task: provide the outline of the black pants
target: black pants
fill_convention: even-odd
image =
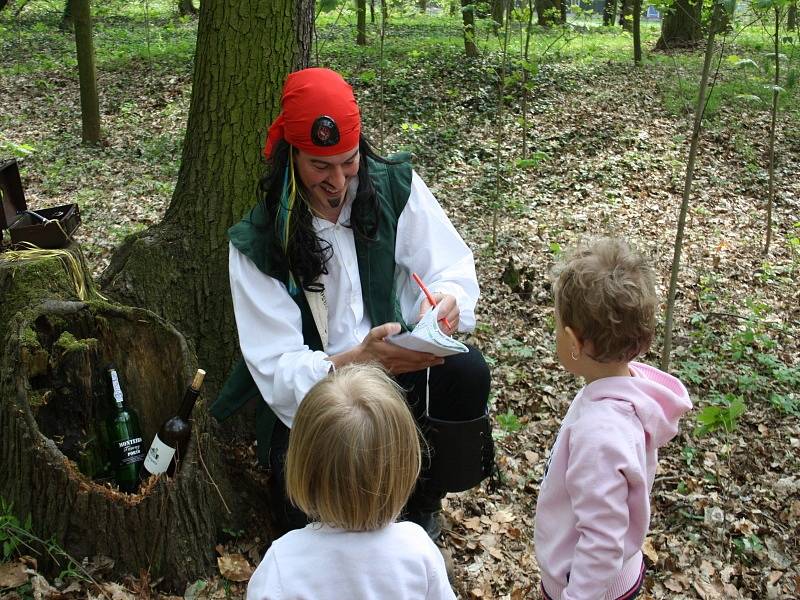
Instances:
[[[447,421],[467,421],[485,415],[490,386],[490,377],[488,367],[481,353],[471,345],[468,353],[446,357],[444,364],[430,369],[429,387],[430,391],[430,416]],[[286,497],[284,467],[289,437],[289,429],[278,419],[272,433],[269,462],[271,471],[270,488],[273,505],[275,509],[276,526],[280,535],[290,530],[304,527],[308,522],[305,514],[290,503]],[[448,492],[427,476],[424,459],[423,469],[415,489],[407,504],[406,513],[434,511],[440,509],[442,497]],[[407,391],[407,401],[417,423],[422,427],[425,409],[426,370],[395,376],[396,381]]]

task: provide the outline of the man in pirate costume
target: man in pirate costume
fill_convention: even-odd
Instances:
[[[494,460],[487,415],[489,375],[485,360],[476,349],[444,359],[391,344],[385,338],[413,325],[432,307],[410,275],[416,272],[427,285],[438,304],[441,329],[448,334],[471,331],[475,324],[474,310],[479,294],[473,256],[424,182],[412,169],[405,154],[386,159],[377,156],[361,134],[360,112],[351,88],[340,75],[328,69],[312,68],[289,74],[282,94],[282,111],[270,127],[264,151],[270,168],[260,183],[261,201],[244,219],[230,229],[230,282],[243,361],[233,371],[210,412],[223,420],[256,395],[262,396],[256,419],[259,459],[269,463],[271,487],[279,533],[305,526],[307,517],[285,499],[283,465],[294,416],[307,391],[328,373],[348,363],[380,362],[407,392],[408,404],[430,443],[430,454],[404,516],[424,527],[432,538],[439,536],[441,500],[447,491],[461,491],[482,481]]]

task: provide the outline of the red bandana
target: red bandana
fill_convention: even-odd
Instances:
[[[281,102],[282,110],[269,129],[263,155],[269,159],[278,141],[284,139],[293,146],[315,156],[330,156],[346,152],[358,146],[360,133],[360,113],[350,85],[336,72],[323,68],[309,68],[289,74],[285,83]]]

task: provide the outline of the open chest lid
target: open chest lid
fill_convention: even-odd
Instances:
[[[19,212],[27,210],[27,205],[25,199],[19,171],[16,159],[4,160],[0,162],[0,200],[2,200],[2,211],[0,211],[0,229],[9,229],[20,217]]]

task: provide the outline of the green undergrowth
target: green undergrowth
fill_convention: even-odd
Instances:
[[[168,69],[173,71],[191,64],[195,47],[197,20],[176,15],[176,3],[153,1],[147,2],[147,13],[142,3],[126,3],[119,0],[109,0],[103,3],[92,3],[94,43],[98,72],[125,70],[131,62],[142,61],[146,68],[155,70]],[[0,75],[29,75],[67,69],[76,71],[75,42],[73,31],[60,29],[63,3],[49,0],[30,0],[16,18],[12,16],[13,9],[0,12],[0,43],[5,58],[0,59]]]
[[[776,317],[767,302],[749,298],[743,307],[730,304],[722,287],[712,275],[701,277],[700,304],[704,309],[689,316],[688,345],[676,352],[674,367],[678,376],[689,386],[698,392],[695,435],[704,435],[718,430],[729,433],[736,429],[740,417],[747,412],[754,411],[763,415],[771,413],[772,419],[797,419],[800,415],[800,366],[794,353],[796,349],[797,327]]]

